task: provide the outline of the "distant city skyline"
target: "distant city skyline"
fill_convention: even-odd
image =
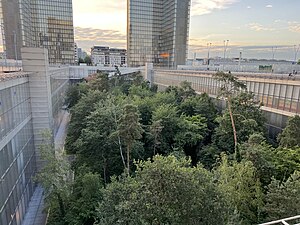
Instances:
[[[229,57],[238,57],[240,50],[245,58],[263,58],[270,59],[273,57],[272,46],[275,53],[274,55],[275,59],[283,59],[294,60],[294,45],[300,45],[300,19],[297,11],[300,7],[300,1],[290,0],[192,0],[190,36],[189,58],[192,58],[196,52],[198,57],[203,58],[207,56],[207,43],[212,43],[211,56],[223,56],[223,40],[229,40],[227,55]],[[126,0],[112,0],[108,1],[90,0],[88,4],[81,0],[73,0],[74,8],[74,14],[75,36],[79,46],[88,51],[94,45],[103,45],[122,48],[126,47]]]
[[[189,51],[189,58],[193,58],[196,52],[196,57],[203,58],[207,57],[207,43],[213,43],[210,52],[210,57],[223,56],[223,40],[229,40],[227,53],[227,57],[238,57],[241,51],[244,58],[257,58],[272,59],[273,55],[275,59],[281,59],[294,60],[294,45],[300,45],[300,19],[297,11],[300,7],[300,1],[292,0],[192,0]],[[126,48],[126,4],[127,0],[112,0],[108,1],[90,0],[87,2],[80,0],[73,0],[75,35],[75,40],[82,49],[90,53],[91,46],[99,45],[122,48]],[[0,49],[3,41],[1,38]],[[300,59],[300,51],[297,58]]]

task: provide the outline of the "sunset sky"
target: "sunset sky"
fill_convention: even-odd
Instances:
[[[196,53],[198,57],[204,57],[207,53],[207,43],[212,43],[211,56],[222,55],[224,40],[229,40],[229,46],[228,57],[238,57],[239,51],[243,52],[243,56],[247,58],[272,58],[272,46],[276,59],[294,59],[294,45],[300,45],[300,18],[299,14],[300,4],[300,0],[192,0],[189,51],[190,59]],[[76,41],[79,46],[89,51],[91,46],[96,45],[104,45],[114,47],[126,47],[126,0],[73,0],[75,33]]]

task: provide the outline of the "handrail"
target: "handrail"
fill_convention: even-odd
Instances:
[[[293,225],[286,222],[289,221],[298,219],[300,219],[300,215],[296,216],[283,219],[270,222],[261,224],[258,225],[271,225],[278,224],[289,225]],[[299,223],[297,224],[293,224],[295,225],[299,225]]]

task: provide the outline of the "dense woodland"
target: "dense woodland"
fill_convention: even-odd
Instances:
[[[209,225],[217,224],[232,225],[250,225],[300,214],[300,125],[300,116],[290,119],[287,126],[275,142],[268,140],[265,124],[265,119],[260,109],[261,105],[255,99],[253,94],[247,92],[245,85],[237,80],[234,76],[220,72],[214,76],[224,84],[220,89],[220,100],[212,100],[207,94],[197,95],[188,82],[184,82],[178,87],[169,87],[159,93],[156,86],[151,87],[138,73],[129,77],[114,76],[109,78],[107,74],[98,73],[85,82],[72,85],[66,100],[70,108],[71,118],[65,148],[68,155],[52,155],[53,146],[45,135],[45,142],[41,147],[42,155],[48,162],[37,178],[45,188],[47,206],[50,210],[49,225],[114,225],[118,224],[131,225]],[[227,102],[227,108],[221,110],[218,106],[221,99]]]

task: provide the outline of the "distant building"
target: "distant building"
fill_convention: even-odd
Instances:
[[[126,49],[122,49],[112,48],[100,46],[94,46],[91,50],[91,57],[92,63],[93,65],[112,66],[116,66],[114,65],[121,66],[127,66],[127,53]]]
[[[74,64],[74,32],[73,23],[72,0],[0,0],[0,21],[4,34],[4,48],[8,59],[21,59],[21,47],[44,47],[48,49],[49,59],[49,64]]]
[[[134,67],[139,66],[143,66],[147,63],[152,63],[156,66],[169,67],[175,68],[179,65],[184,65],[186,62],[190,15],[190,0],[127,0],[127,39],[128,61],[128,65]]]
[[[77,53],[78,59],[83,59],[84,60],[87,55],[87,53],[83,50],[81,49],[83,48],[77,48]]]

